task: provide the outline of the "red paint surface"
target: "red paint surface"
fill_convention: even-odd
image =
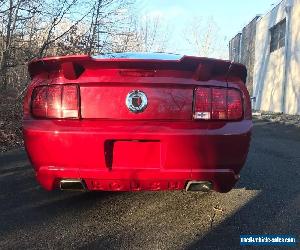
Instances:
[[[36,61],[29,65],[32,81],[28,89],[24,104],[24,115],[23,130],[26,149],[36,173],[38,182],[47,190],[55,189],[60,179],[67,178],[82,178],[90,190],[134,191],[141,190],[172,190],[183,189],[189,180],[203,180],[212,182],[214,190],[227,193],[234,185],[248,154],[252,124],[249,95],[242,80],[244,69],[241,65],[235,65],[232,74],[226,74],[229,64],[219,60],[189,57],[176,61],[139,60],[125,59],[96,60],[85,56],[73,57],[66,57],[45,59],[43,65]],[[80,86],[80,119],[38,119],[31,116],[30,103],[33,88],[40,85],[76,83]],[[235,88],[243,93],[243,119],[236,121],[213,121],[193,120],[193,97],[194,89],[199,86]],[[148,96],[148,106],[143,112],[136,114],[129,111],[125,104],[126,95],[133,90],[141,90]],[[72,65],[64,66],[66,62],[75,62],[81,71],[72,70]],[[203,74],[206,67],[208,71],[203,79],[198,74]],[[201,71],[197,66],[201,63]]]
[[[124,86],[120,85],[108,86],[112,84],[101,84],[101,86],[84,86],[80,89],[81,99],[81,114],[82,118],[95,118],[120,119],[128,119],[132,120],[141,119],[145,120],[154,119],[164,119],[185,120],[191,118],[192,110],[192,101],[191,97],[194,93],[192,88],[179,87],[175,85],[170,88],[170,86],[157,86],[157,84],[149,84],[146,86],[138,85],[129,83],[128,85]],[[144,112],[137,114],[128,111],[125,101],[127,94],[134,89],[138,89],[146,93],[148,100],[148,105]]]

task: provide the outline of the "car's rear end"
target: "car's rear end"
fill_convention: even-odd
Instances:
[[[24,104],[24,126],[23,130],[26,149],[35,171],[39,183],[49,191],[55,188],[124,191],[147,190],[177,190],[181,189],[198,190],[213,189],[220,192],[229,191],[237,181],[248,152],[252,124],[249,95],[245,86],[246,71],[244,66],[225,61],[185,56],[165,59],[163,54],[158,54],[161,58],[150,59],[149,57],[136,59],[128,58],[93,58],[86,56],[77,56],[50,58],[34,61],[29,64],[29,71],[32,78]]]

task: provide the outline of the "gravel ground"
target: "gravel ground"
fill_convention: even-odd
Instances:
[[[34,178],[34,174],[23,150],[17,150],[0,154],[0,249],[78,249],[83,248],[98,249],[239,249],[239,234],[289,234],[297,236],[299,241],[300,229],[300,181],[300,128],[259,120],[255,122],[251,148],[247,162],[241,174],[241,179],[234,190],[226,194],[189,192],[180,191],[176,192],[143,192],[131,193],[127,192],[117,193],[104,192],[92,193],[60,192],[46,192],[39,187]]]
[[[256,119],[265,120],[272,121],[270,122],[275,122],[288,125],[293,125],[299,128],[300,128],[300,115],[291,115],[279,113],[267,112],[254,112],[253,115]]]

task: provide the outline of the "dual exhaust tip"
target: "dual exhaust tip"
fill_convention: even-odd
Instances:
[[[186,186],[186,191],[196,191],[207,192],[211,190],[212,190],[213,186],[211,182],[207,181],[189,181]]]
[[[86,186],[83,180],[79,179],[62,179],[59,184],[60,189],[63,190],[83,191],[87,191]],[[189,181],[186,186],[186,191],[198,191],[207,192],[211,190],[213,186],[211,182],[207,181]]]
[[[79,179],[62,179],[59,184],[60,190],[77,191],[86,191],[86,186],[83,180]]]

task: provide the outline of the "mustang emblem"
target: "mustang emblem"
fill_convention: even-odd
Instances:
[[[129,93],[128,94],[126,98],[126,105],[130,111],[134,113],[138,113],[142,112],[146,109],[148,102],[147,97],[144,92],[143,92],[139,90],[134,90]]]

